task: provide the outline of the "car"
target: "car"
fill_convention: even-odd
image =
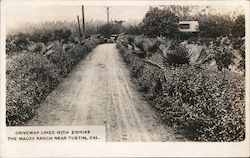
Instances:
[[[116,42],[116,41],[118,37],[118,35],[116,34],[112,34],[109,39],[109,41],[113,43]]]

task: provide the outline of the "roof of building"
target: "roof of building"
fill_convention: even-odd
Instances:
[[[190,23],[188,24],[193,23],[199,24],[198,21],[179,21],[179,24],[183,24]]]

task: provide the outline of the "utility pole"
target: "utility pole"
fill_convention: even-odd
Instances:
[[[109,24],[109,6],[105,7],[107,8],[107,24]]]
[[[85,23],[84,10],[84,5],[82,5],[82,20],[83,26],[82,24],[83,33],[83,37],[84,41],[86,37],[85,35],[86,31],[85,30]]]
[[[79,15],[77,15],[78,26],[80,38],[81,40],[82,35],[80,25]]]
[[[86,36],[85,32],[86,34],[85,28],[85,23],[84,10],[84,5],[82,5],[82,24],[83,34],[83,38],[84,50],[85,53],[86,47],[85,42]]]

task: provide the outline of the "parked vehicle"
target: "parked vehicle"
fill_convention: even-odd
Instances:
[[[109,39],[111,43],[113,43],[117,40],[118,36],[117,34],[112,34],[114,35],[111,35]]]

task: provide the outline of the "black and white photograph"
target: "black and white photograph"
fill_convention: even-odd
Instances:
[[[4,70],[1,74],[2,81],[1,96],[5,111],[4,126],[15,134],[26,136],[21,138],[9,136],[7,141],[12,142],[44,141],[59,142],[76,141],[80,142],[97,140],[112,143],[211,143],[245,143],[249,138],[247,121],[249,121],[246,81],[248,75],[246,63],[246,53],[249,48],[249,30],[247,26],[249,9],[245,3],[199,3],[174,3],[158,2],[130,3],[108,2],[102,3],[97,1],[92,3],[77,1],[69,3],[63,2],[48,3],[49,1],[29,3],[13,3],[1,4],[2,13],[1,32],[1,54],[1,65]],[[65,128],[65,131],[52,131]],[[42,137],[34,136],[39,133]]]
[[[193,5],[140,5],[132,6],[120,5],[101,6],[76,5],[72,6],[12,6],[6,9],[6,126],[67,126],[102,125],[106,127],[107,141],[118,142],[125,141],[134,142],[197,141],[228,142],[243,141],[245,137],[245,15],[243,6]]]

